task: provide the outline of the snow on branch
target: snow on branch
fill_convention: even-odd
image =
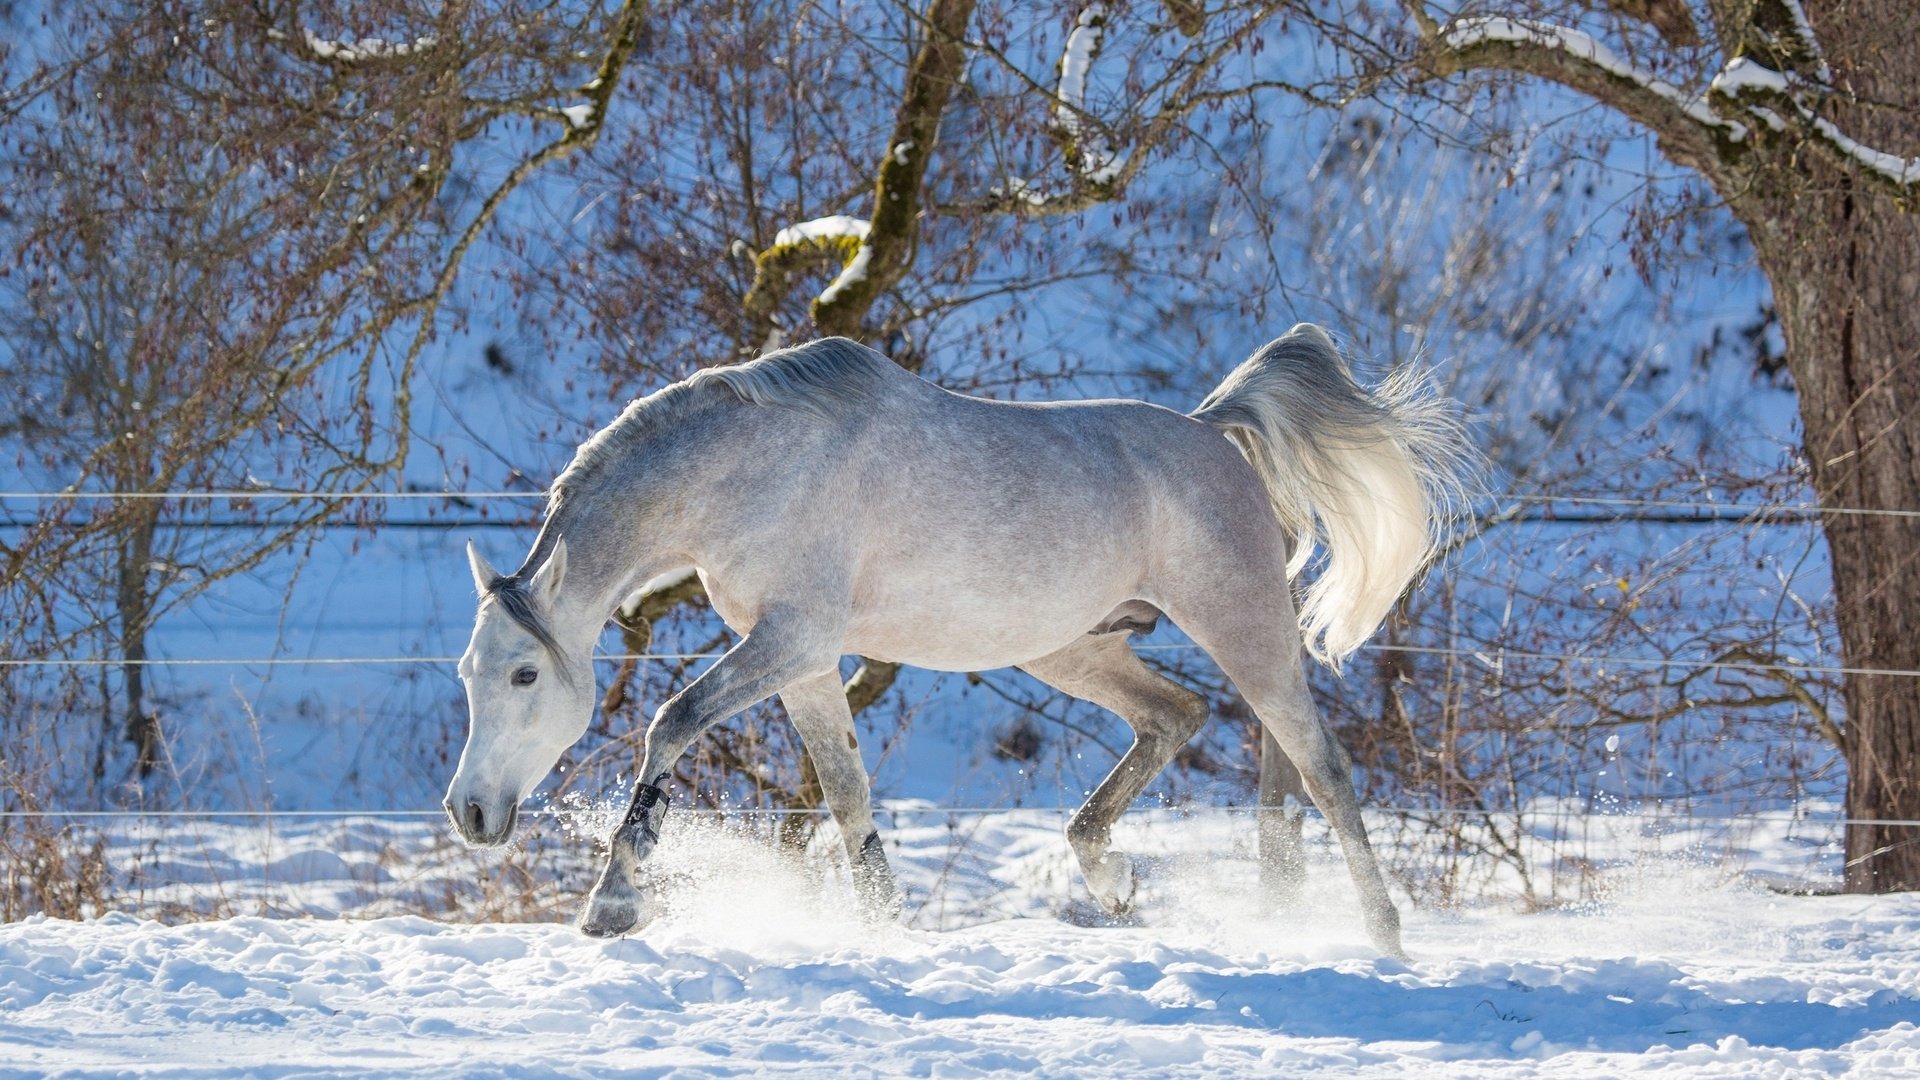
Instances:
[[[1842,132],[1833,124],[1824,118],[1810,117],[1809,121],[1816,134],[1825,140],[1832,149],[1856,163],[1863,169],[1891,183],[1908,198],[1912,198],[1914,185],[1920,185],[1920,158],[1905,158],[1863,145]]]
[[[1832,74],[1800,0],[1773,0],[1782,7],[1786,22],[1770,33],[1780,52],[1788,61],[1813,74],[1820,82],[1831,85]]]
[[[1737,98],[1743,94],[1772,92],[1785,94],[1790,89],[1792,81],[1789,75],[1768,68],[1745,57],[1735,57],[1712,80],[1709,90]]]
[[[773,243],[776,248],[816,241],[863,241],[871,229],[868,221],[845,215],[833,215],[784,227],[776,235]]]
[[[1046,206],[1050,200],[1048,195],[1025,178],[1009,175],[1003,184],[989,187],[989,198],[996,203],[1014,203],[1036,208]]]
[[[1074,179],[1070,191],[1049,192],[1024,177],[1008,175],[1003,183],[990,186],[986,198],[965,205],[976,211],[1035,216],[1075,212],[1117,197],[1130,171],[1128,157],[1116,151],[1098,123],[1090,119],[1086,99],[1092,65],[1102,50],[1108,18],[1108,5],[1095,1],[1081,10],[1063,48],[1054,98],[1052,129]]]
[[[1716,74],[1703,94],[1690,94],[1629,63],[1593,37],[1571,28],[1521,18],[1485,17],[1458,19],[1441,29],[1427,19],[1421,27],[1436,50],[1427,61],[1439,75],[1477,66],[1513,70],[1552,79],[1612,106],[1654,129],[1677,159],[1707,170],[1743,168],[1755,142],[1771,141],[1795,126],[1812,146],[1890,192],[1904,206],[1920,198],[1920,161],[1861,144],[1820,113],[1834,93],[1830,71],[1799,0],[1757,0],[1754,21],[1733,58]]]
[[[309,55],[324,62],[347,65],[408,58],[428,51],[439,43],[435,35],[424,35],[411,42],[394,42],[375,37],[341,40],[329,39],[316,34],[310,30],[301,29],[300,40]],[[282,31],[270,28],[266,33],[270,39],[280,41],[291,40],[289,35]]]
[[[751,319],[758,321],[771,315],[786,290],[787,280],[794,273],[822,261],[838,259],[842,267],[838,276],[819,295],[818,302],[829,303],[856,284],[866,280],[873,255],[867,240],[871,231],[871,222],[845,215],[833,215],[786,226],[777,232],[771,246],[755,259],[755,279],[742,305]]]
[[[399,58],[429,49],[437,43],[437,38],[431,35],[418,38],[412,43],[389,42],[383,39],[370,37],[347,41],[333,41],[319,37],[310,31],[304,31],[308,48],[321,58],[350,63],[366,60]]]
[[[1279,80],[1254,80],[1228,90],[1206,90],[1205,85],[1224,59],[1243,48],[1267,26],[1263,16],[1247,19],[1235,30],[1184,56],[1162,85],[1171,84],[1153,108],[1136,107],[1128,152],[1121,152],[1107,139],[1107,128],[1091,117],[1086,105],[1091,71],[1102,49],[1109,18],[1107,4],[1095,2],[1082,9],[1066,41],[1059,64],[1059,79],[1052,93],[1052,133],[1064,151],[1072,182],[1065,190],[1045,190],[1033,181],[1013,174],[988,188],[984,196],[941,203],[943,212],[1003,214],[1030,217],[1071,214],[1122,199],[1128,186],[1194,111],[1240,97],[1275,88],[1302,96],[1305,91]],[[1198,5],[1168,5],[1183,33],[1194,36],[1206,20]]]
[[[1920,182],[1920,158],[1906,158],[1863,145],[1823,117],[1806,100],[1807,91],[1822,91],[1824,87],[1810,87],[1804,79],[1790,72],[1776,71],[1746,57],[1735,57],[1714,78],[1709,89],[1756,115],[1770,120],[1770,126],[1777,130],[1785,126],[1776,108],[1784,103],[1820,142],[1845,161],[1894,186],[1898,192],[1910,195],[1909,189]]]
[[[1481,17],[1456,20],[1439,33],[1440,42],[1457,52],[1488,42],[1543,46],[1589,64],[1611,77],[1631,83],[1679,108],[1682,113],[1705,126],[1724,130],[1735,139],[1744,138],[1744,128],[1736,122],[1722,118],[1709,107],[1704,95],[1692,95],[1632,65],[1594,37],[1572,28],[1526,19],[1499,17]]]
[[[1086,95],[1091,67],[1101,50],[1108,16],[1106,4],[1095,2],[1087,5],[1077,17],[1075,27],[1069,34],[1059,66],[1060,72],[1056,95],[1055,126],[1062,136],[1069,162],[1082,181],[1095,185],[1110,185],[1121,171],[1123,160],[1097,128],[1087,120]]]

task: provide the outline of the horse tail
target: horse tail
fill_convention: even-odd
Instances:
[[[1379,626],[1406,588],[1433,558],[1475,472],[1475,456],[1453,403],[1436,393],[1424,372],[1403,368],[1370,390],[1359,385],[1325,330],[1304,322],[1260,349],[1234,371],[1190,414],[1229,436],[1261,476],[1279,521],[1295,538],[1286,573],[1291,580],[1308,565],[1317,543],[1325,547],[1324,567],[1303,593],[1298,619],[1309,653],[1336,670]]]

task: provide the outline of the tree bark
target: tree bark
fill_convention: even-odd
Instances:
[[[1822,507],[1920,511],[1920,219],[1814,154],[1762,171],[1750,194],[1731,203],[1749,227],[1759,260],[1773,286],[1799,402],[1812,484]],[[1830,550],[1837,626],[1848,668],[1920,670],[1920,517],[1829,513],[1822,522]],[[1920,45],[1908,0],[1853,0],[1806,5],[1839,84],[1863,100],[1900,103],[1905,108],[1852,107],[1836,94],[1833,121],[1862,143],[1910,155],[1920,149],[1920,121],[1913,88],[1920,85]],[[1848,818],[1867,821],[1920,820],[1920,678],[1855,673],[1845,677]],[[1852,823],[1846,830],[1846,888],[1857,893],[1920,889],[1920,828]]]
[[[1844,192],[1803,197],[1783,222],[1782,237],[1761,244],[1761,259],[1770,266],[1798,393],[1813,488],[1826,508],[1920,509],[1920,288],[1920,220],[1898,213],[1884,201]],[[1920,670],[1920,518],[1830,513],[1822,522],[1830,549],[1837,624],[1847,667],[1870,669]],[[1920,820],[1920,678],[1853,673],[1844,678],[1849,819]],[[1871,892],[1920,888],[1920,829],[1856,823],[1847,829],[1847,888]],[[1825,233],[1832,242],[1809,242]]]

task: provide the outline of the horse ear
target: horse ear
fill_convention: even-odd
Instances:
[[[500,577],[498,573],[479,552],[473,541],[469,539],[465,547],[478,593],[483,596],[487,593],[492,583]]]
[[[557,596],[567,567],[567,552],[565,539],[561,537],[556,539],[549,557],[534,574],[529,584],[529,591],[550,606]]]

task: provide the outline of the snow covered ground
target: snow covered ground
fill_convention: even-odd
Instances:
[[[0,1075],[920,1075],[1265,1075],[1498,1076],[1670,1074],[1731,1076],[1920,1075],[1920,897],[1788,896],[1760,886],[1749,868],[1771,880],[1833,869],[1830,845],[1794,845],[1791,828],[1761,827],[1721,850],[1627,831],[1587,903],[1524,915],[1501,903],[1459,911],[1408,910],[1409,964],[1379,959],[1363,940],[1334,852],[1317,843],[1313,879],[1298,910],[1265,917],[1248,898],[1253,873],[1244,815],[1161,813],[1131,817],[1118,839],[1149,857],[1139,925],[1087,927],[1054,817],[1020,812],[977,818],[902,815],[891,851],[911,897],[904,925],[871,929],[852,916],[846,883],[826,859],[786,860],[742,831],[690,815],[674,819],[660,852],[662,914],[635,937],[591,941],[559,923],[456,924],[403,915],[366,918],[236,917],[170,926],[119,913],[80,923],[40,919],[0,927]],[[327,822],[280,828],[277,842],[236,826],[197,834],[200,845],[229,845],[224,864],[203,858],[201,890],[218,878],[233,910],[279,910],[303,895],[312,910],[375,911],[353,890],[432,892],[421,851],[396,843],[408,825]],[[339,829],[394,829],[381,860],[361,861]],[[577,855],[548,863],[575,892],[587,864]],[[252,886],[239,878],[249,842],[266,851]]]

